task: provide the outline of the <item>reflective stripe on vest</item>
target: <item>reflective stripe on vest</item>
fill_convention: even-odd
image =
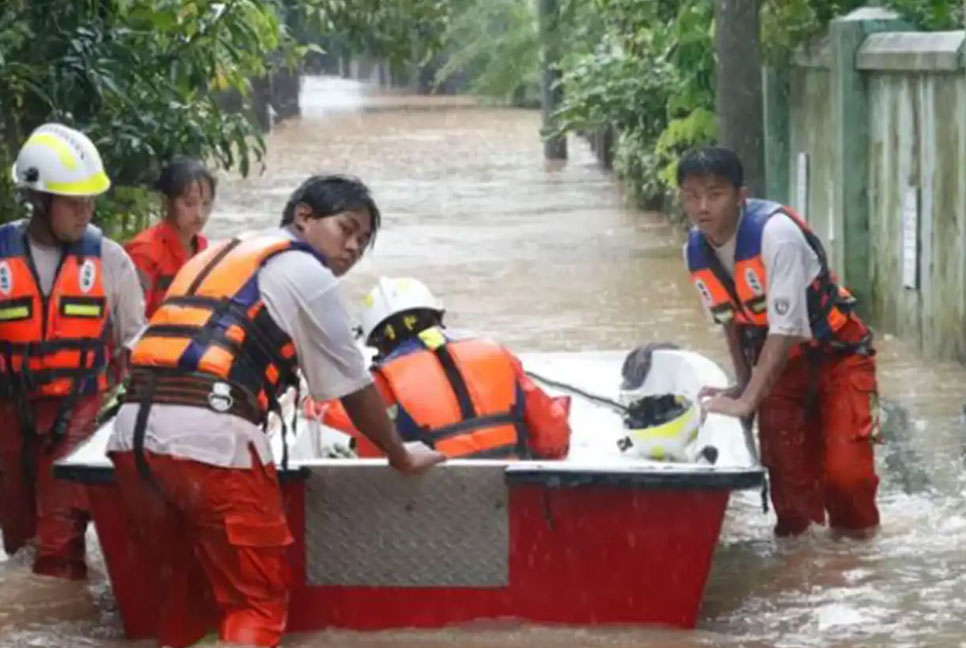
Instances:
[[[430,347],[425,345],[426,336],[422,336],[424,347],[402,355],[391,356],[375,369],[384,377],[402,412],[420,428],[419,438],[449,457],[500,458],[523,458],[528,455],[526,433],[516,378],[512,363],[503,349],[495,343],[475,339],[447,342]]]
[[[0,394],[9,395],[16,393],[28,396],[66,396],[72,393],[87,394],[106,388],[106,336],[108,317],[101,260],[102,234],[96,227],[89,226],[80,241],[65,247],[49,296],[43,296],[26,237],[26,223],[0,225]]]
[[[779,213],[786,215],[798,226],[818,258],[822,271],[807,289],[808,312],[813,338],[818,342],[830,341],[854,316],[851,311],[854,300],[846,290],[838,285],[828,267],[826,254],[819,240],[798,215],[792,209],[773,202],[749,199],[737,233],[734,276],[730,276],[721,265],[705,236],[694,227],[689,234],[687,256],[691,280],[718,324],[730,323],[767,330],[767,282],[761,251],[764,228],[770,218]]]
[[[306,243],[292,240],[283,234],[253,234],[231,240],[210,248],[190,259],[175,277],[162,304],[151,318],[147,329],[132,351],[132,369],[152,368],[165,370],[166,375],[205,375],[228,383],[256,403],[262,417],[275,405],[277,396],[288,386],[296,383],[297,361],[294,344],[272,319],[260,296],[257,273],[269,259],[278,254],[293,250],[309,251],[324,265],[322,258]]]

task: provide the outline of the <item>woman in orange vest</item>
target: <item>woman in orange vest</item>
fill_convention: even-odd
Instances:
[[[404,441],[420,441],[451,458],[528,459],[563,459],[568,453],[571,431],[568,421],[570,397],[551,398],[530,380],[518,359],[502,346],[490,340],[452,333],[442,327],[443,307],[423,283],[413,278],[382,278],[363,300],[362,333],[367,344],[379,350],[371,369],[375,383]],[[380,457],[385,454],[355,428],[338,401],[319,403],[306,401],[306,414],[353,436],[359,457]]]
[[[216,191],[216,179],[202,163],[191,158],[176,157],[163,169],[155,187],[162,195],[165,216],[162,221],[140,233],[126,244],[126,248],[136,267],[145,294],[146,316],[150,317],[157,309],[178,270],[193,256],[207,247],[209,241],[201,232],[209,218]]]

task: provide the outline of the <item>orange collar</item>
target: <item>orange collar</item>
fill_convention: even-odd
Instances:
[[[207,247],[207,238],[201,234],[196,234],[193,241],[195,250],[185,249],[181,242],[180,236],[175,226],[166,220],[162,220],[158,225],[158,234],[163,244],[171,254],[181,261],[185,261],[194,254],[203,250]]]

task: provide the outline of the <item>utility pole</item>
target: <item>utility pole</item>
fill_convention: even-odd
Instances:
[[[762,69],[759,42],[759,0],[714,0],[717,63],[716,76],[716,108],[719,144],[735,151],[741,159],[745,170],[745,182],[752,194],[762,196],[765,189],[762,83]]]
[[[539,30],[542,48],[541,79],[542,132],[546,133],[550,125],[550,116],[559,106],[562,101],[563,93],[559,86],[560,74],[557,66],[561,58],[562,46],[560,35],[560,13],[558,0],[536,0]],[[546,159],[567,159],[566,134],[544,139],[544,155]]]

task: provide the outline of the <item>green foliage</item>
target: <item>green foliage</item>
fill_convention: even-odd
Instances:
[[[889,0],[885,3],[920,29],[932,31],[962,29],[966,18],[964,14],[964,3],[960,0]]]
[[[539,75],[540,41],[534,0],[454,0],[450,5],[452,13],[443,38],[443,51],[445,59],[435,74],[434,82],[437,88],[449,81],[460,80],[469,92],[492,99],[504,104],[531,106],[539,106]]]
[[[140,187],[154,178],[162,161],[177,153],[199,157],[226,168],[236,167],[246,174],[252,162],[261,159],[263,147],[258,129],[244,114],[223,112],[218,103],[217,91],[233,88],[248,93],[249,78],[266,74],[266,53],[279,49],[283,35],[273,4],[242,0],[219,3],[208,0],[90,0],[58,4],[54,15],[51,3],[32,0],[15,0],[6,4],[0,17],[0,41],[4,57],[0,63],[0,100],[4,116],[4,163],[15,156],[18,145],[32,129],[46,121],[58,120],[86,131],[102,153],[109,174],[117,187]],[[12,201],[6,173],[0,193],[5,217],[10,217]]]
[[[563,12],[569,25],[568,54],[563,60],[564,104],[555,115],[556,131],[584,132],[613,127],[617,133],[613,165],[631,197],[641,202],[653,202],[673,185],[677,159],[686,149],[715,141],[714,92],[715,62],[713,0],[565,0]],[[875,0],[761,0],[761,49],[766,64],[787,65],[794,48],[824,32],[830,20],[863,5],[876,4]],[[885,4],[922,29],[954,29],[963,27],[963,0],[881,0],[878,4]]]
[[[120,241],[125,241],[144,229],[153,221],[162,215],[159,197],[145,187],[119,186],[112,191],[97,198],[95,224],[99,226],[108,237]]]
[[[635,130],[656,138],[661,132],[673,81],[673,71],[668,61],[658,59],[642,65],[640,61],[629,55],[616,38],[606,34],[600,45],[588,55],[576,57],[565,61],[563,78],[564,102],[554,117],[557,131],[587,131],[610,125],[621,131]]]
[[[596,0],[589,6],[581,6],[575,1],[567,10],[571,12],[575,32],[589,47],[578,47],[563,62],[564,103],[555,115],[557,131],[590,131],[609,126],[618,130],[613,166],[632,197],[641,202],[649,202],[662,194],[669,178],[673,175],[676,158],[686,148],[711,141],[714,134],[714,90],[713,5],[705,0],[686,0],[679,2],[620,0]],[[580,14],[594,11],[599,18],[594,29],[588,29]]]
[[[787,62],[793,50],[799,45],[825,32],[828,22],[838,16],[844,15],[856,8],[875,3],[868,0],[763,0],[760,13],[762,56],[767,63],[773,65],[781,65]]]
[[[714,141],[716,133],[716,118],[714,112],[705,108],[696,108],[684,117],[671,120],[658,139],[654,148],[654,152],[662,162],[662,169],[659,174],[660,180],[667,186],[673,186],[676,180],[677,168],[677,161],[688,149]]]
[[[313,34],[337,32],[357,49],[365,47],[395,60],[424,55],[435,47],[445,15],[445,0],[72,0],[6,0],[0,6],[0,164],[7,170],[24,138],[38,125],[54,119],[85,131],[99,148],[116,189],[99,201],[100,222],[121,235],[144,223],[143,213],[151,210],[144,187],[156,177],[161,164],[175,154],[195,156],[223,169],[236,169],[246,175],[263,157],[264,143],[250,106],[253,79],[264,78],[275,65],[294,66],[307,51],[319,49],[309,42]],[[0,173],[0,222],[17,216],[9,172]],[[241,109],[230,111],[223,108],[228,91],[241,96]],[[286,25],[297,25],[301,31],[295,35]]]
[[[622,181],[629,198],[638,205],[644,206],[658,203],[665,190],[665,186],[660,177],[660,161],[653,148],[654,143],[639,130],[632,130],[619,131],[614,151],[613,168]]]
[[[56,119],[87,131],[101,151],[116,188],[98,202],[103,226],[122,237],[141,226],[157,206],[145,188],[164,160],[177,153],[199,157],[218,167],[248,173],[263,157],[264,143],[249,106],[253,79],[263,78],[277,65],[293,67],[309,52],[320,53],[320,43],[389,60],[395,66],[437,64],[436,86],[450,81],[503,103],[536,105],[538,97],[540,37],[533,0],[73,0],[5,0],[0,3],[0,222],[16,215],[8,169],[24,137],[40,123]],[[561,0],[561,20],[554,46],[564,53],[560,67],[565,100],[555,117],[555,131],[617,130],[614,165],[633,195],[645,198],[661,195],[673,178],[675,160],[685,148],[714,141],[714,83],[713,0]],[[767,62],[783,66],[800,43],[822,33],[830,19],[870,2],[866,0],[761,0],[762,51]],[[960,29],[964,20],[962,0],[879,0],[922,29]],[[226,92],[242,97],[240,109],[226,110]]]
[[[829,22],[836,17],[845,15],[857,8],[868,5],[882,5],[895,11],[920,30],[939,30],[962,29],[964,24],[964,8],[962,0],[763,0],[761,10],[762,49],[766,61],[773,65],[780,65],[786,61],[792,50],[800,44],[824,33]]]
[[[289,15],[288,24],[293,25],[302,42],[320,42],[323,38],[331,37],[358,53],[365,53],[384,59],[397,66],[410,62],[423,62],[440,48],[451,11],[449,0],[286,0]]]

